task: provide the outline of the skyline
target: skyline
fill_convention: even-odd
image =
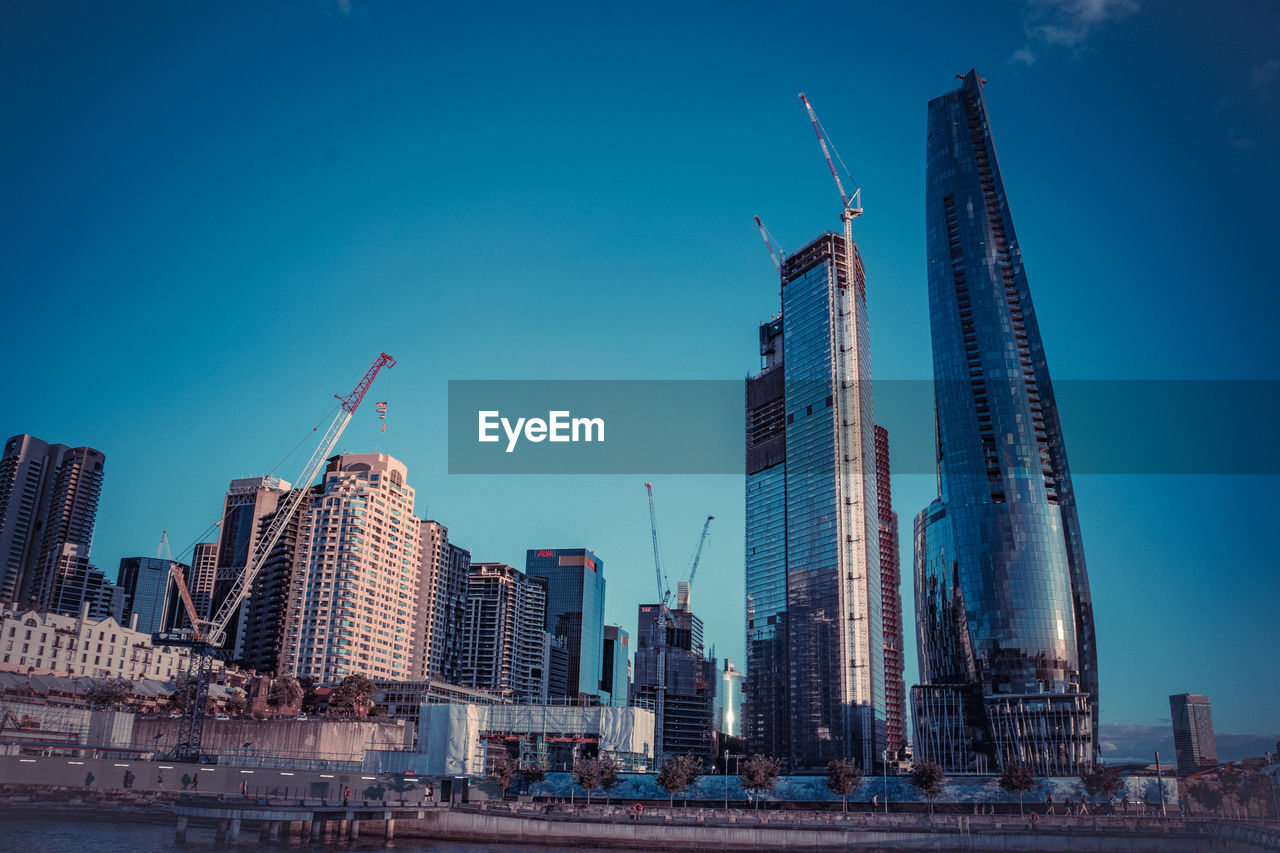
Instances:
[[[938,25],[907,47],[896,43],[909,24],[886,10],[841,14],[863,49],[855,64],[831,33],[808,33],[822,50],[779,43],[758,12],[717,30],[710,12],[687,12],[677,31],[607,9],[531,22],[515,11],[495,30],[371,2],[363,15],[328,15],[320,4],[218,14],[150,7],[145,20],[90,8],[55,22],[21,13],[4,40],[5,92],[22,133],[5,134],[6,174],[22,204],[5,211],[4,265],[19,283],[9,316],[31,318],[4,339],[12,383],[2,429],[101,450],[108,456],[92,562],[113,577],[122,556],[151,556],[164,528],[179,551],[216,518],[229,480],[268,472],[380,348],[401,360],[372,393],[390,402],[385,437],[370,406],[358,416],[340,449],[387,452],[405,462],[424,505],[477,560],[516,564],[527,547],[588,545],[610,563],[606,620],[631,629],[635,603],[653,596],[642,478],[451,477],[444,474],[444,380],[454,378],[739,378],[754,370],[754,328],[774,310],[777,279],[749,218],[758,213],[789,251],[838,224],[839,204],[794,93],[806,90],[863,188],[866,213],[854,227],[866,264],[876,378],[929,376],[922,202],[924,105],[972,66],[986,76],[1003,165],[1055,378],[1273,378],[1263,322],[1275,313],[1261,212],[1277,184],[1274,57],[1275,11],[1260,4],[1225,10],[1214,38],[1197,31],[1189,3],[1104,16],[1073,46],[1027,36],[1027,5],[1008,2],[972,19],[937,6]],[[1223,731],[1275,732],[1276,686],[1244,684],[1265,663],[1266,627],[1237,616],[1276,596],[1275,560],[1258,540],[1270,477],[1075,477],[1099,627],[1104,724],[1164,721],[1169,693],[1207,693]],[[682,566],[708,513],[719,519],[698,578],[735,602],[720,614],[697,604],[711,640],[741,668],[741,477],[656,478],[659,522],[672,569]],[[895,507],[908,520],[932,499],[932,476],[894,477]],[[1206,564],[1242,568],[1235,589],[1191,589]],[[1230,299],[1197,299],[1207,282],[1242,282]],[[1217,105],[1190,124],[1179,121],[1186,99]],[[702,40],[751,62],[722,68]],[[1228,630],[1254,655],[1222,660]],[[512,92],[507,76],[526,66],[540,71]],[[415,42],[453,29],[458,44]],[[199,30],[206,40],[177,49],[182,33]],[[916,678],[914,643],[908,638],[907,683]],[[1007,61],[1031,43],[1035,63]],[[1202,633],[1177,630],[1209,618]]]

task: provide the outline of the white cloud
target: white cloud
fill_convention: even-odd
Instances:
[[[1251,72],[1247,85],[1248,90],[1260,100],[1268,100],[1277,90],[1277,85],[1280,81],[1280,59],[1271,58],[1256,66]]]
[[[1138,9],[1138,0],[1028,0],[1024,21],[1027,43],[1010,57],[1010,62],[1024,62],[1029,65],[1034,60],[1033,45],[1065,47],[1073,50],[1081,47],[1093,30],[1109,22],[1131,14]]]
[[[1022,63],[1029,66],[1035,63],[1036,57],[1032,51],[1025,47],[1019,49],[1014,52],[1009,61],[1012,63]]]

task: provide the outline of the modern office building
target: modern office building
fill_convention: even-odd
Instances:
[[[242,606],[241,634],[237,659],[242,667],[261,673],[275,674],[289,672],[289,665],[285,655],[285,638],[289,617],[290,594],[306,548],[305,538],[309,529],[311,496],[309,492],[300,496],[294,514],[281,532],[279,539],[263,560]],[[263,536],[281,510],[277,509],[264,515],[259,521],[258,537]]]
[[[118,622],[122,622],[125,600],[124,591],[107,579],[103,571],[93,566],[87,557],[82,555],[82,545],[64,543],[53,558],[52,571],[46,573],[48,592],[45,603],[40,609],[63,615],[73,615],[88,607],[89,616],[94,619],[113,618]]]
[[[300,535],[299,565],[295,567],[288,606],[284,659],[293,675],[314,677],[322,685],[334,685],[349,675],[359,674],[370,678],[409,681],[416,668],[413,656],[420,590],[421,540],[414,512],[415,491],[407,485],[407,470],[403,463],[383,453],[337,455],[329,459],[321,482],[312,490],[311,507]]]
[[[232,591],[236,580],[244,570],[256,546],[263,518],[276,510],[279,503],[291,488],[289,483],[274,477],[253,477],[232,480],[225,496],[219,533],[217,567],[210,607],[210,617],[214,616]],[[228,659],[238,659],[243,653],[243,622],[246,611],[242,603],[228,622],[224,646]]]
[[[0,458],[0,600],[46,609],[53,603],[57,563],[67,555],[66,546],[77,546],[77,556],[88,561],[106,456],[93,448],[51,444],[23,433],[9,439]]]
[[[842,236],[826,233],[787,258],[782,270],[781,314],[760,327],[761,372],[746,381],[746,622],[747,668],[742,727],[750,751],[781,757],[790,770],[821,768],[834,758],[852,758],[866,771],[882,760],[885,738],[884,642],[875,451],[864,274],[856,246],[846,247]]]
[[[137,616],[137,630],[150,634],[169,631],[177,624],[181,624],[179,617],[184,609],[176,585],[171,576],[171,567],[177,567],[185,579],[190,577],[190,567],[166,558],[138,557],[129,557],[121,559],[118,577],[118,585],[124,592],[124,618],[127,622],[133,614]]]
[[[631,677],[630,650],[630,638],[628,632],[620,626],[604,626],[603,662],[600,686],[602,700],[619,705],[629,702],[629,696]]]
[[[1169,697],[1178,773],[1184,775],[1218,765],[1218,758],[1209,697],[1195,694],[1176,694]]]
[[[742,687],[743,677],[730,660],[726,658],[719,673],[719,680],[714,703],[714,723],[715,731],[731,737],[740,737],[742,733],[741,720]]]
[[[448,529],[437,521],[427,520],[419,523],[422,553],[421,575],[422,591],[416,638],[415,656],[418,667],[417,679],[441,679],[452,684],[463,684],[462,656],[471,555],[468,550],[448,541]]]
[[[660,760],[665,756],[691,754],[710,761],[714,754],[713,713],[717,684],[716,661],[705,656],[703,622],[694,613],[683,609],[666,609],[665,636],[658,629],[659,604],[641,604],[638,609],[637,643],[632,698],[658,711],[660,654],[665,649],[665,692],[660,720],[663,733]]]
[[[547,601],[547,581],[531,578],[513,567],[499,563],[478,562],[470,564],[461,657],[462,685],[512,697],[542,697],[547,696],[551,639],[545,628]]]
[[[588,548],[568,549],[529,549],[526,556],[526,574],[533,578],[544,578],[548,583],[547,614],[546,629],[554,635],[565,638],[568,650],[568,686],[564,697],[578,701],[596,701],[599,697],[603,655],[605,583],[603,561]]]
[[[907,697],[904,676],[905,663],[902,612],[900,555],[897,513],[893,510],[889,456],[889,435],[884,427],[875,425],[876,469],[881,580],[886,724],[886,749],[899,755],[907,745]]]
[[[1071,776],[1092,765],[1096,752],[1098,676],[1092,611],[1079,525],[1063,438],[1046,359],[995,150],[980,78],[972,70],[959,88],[929,103],[926,184],[928,279],[934,371],[939,497],[915,518],[915,592],[922,688],[912,690],[916,759],[940,761],[948,771],[995,771],[1013,761],[1029,764],[1038,776]]]

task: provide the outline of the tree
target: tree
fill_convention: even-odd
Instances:
[[[781,771],[781,763],[779,759],[757,754],[742,762],[740,770],[740,782],[743,788],[753,795],[755,806],[758,810],[759,799],[758,794],[764,791],[773,790],[776,786],[778,777]]]
[[[290,708],[299,703],[303,696],[303,689],[297,679],[291,675],[285,674],[272,680],[266,703],[277,714],[283,709]]]
[[[303,692],[301,707],[301,711],[308,714],[317,713],[319,709],[319,698],[316,692],[318,685],[317,680],[312,676],[303,676],[298,679],[298,683]]]
[[[501,748],[488,757],[488,775],[499,785],[504,797],[519,772],[518,762],[514,759],[504,749]]]
[[[329,705],[331,711],[335,710],[342,714],[347,714],[358,717],[364,717],[373,703],[372,698],[374,690],[373,682],[364,675],[351,675],[344,678],[340,683],[330,699]]]
[[[611,790],[619,784],[620,780],[621,765],[611,756],[606,756],[597,760],[600,775],[599,786],[606,792],[606,802],[608,805]]]
[[[529,786],[544,780],[549,769],[547,764],[542,762],[537,762],[524,765],[520,770],[520,774],[525,784],[527,794]]]
[[[576,780],[586,791],[588,806],[590,803],[591,791],[600,785],[602,776],[599,759],[585,757],[581,757],[575,760],[573,771],[573,775]]]
[[[826,785],[829,791],[842,797],[842,810],[847,813],[847,798],[850,793],[862,786],[864,777],[861,769],[852,761],[847,758],[830,761],[827,767]]]
[[[1104,797],[1109,802],[1121,788],[1123,777],[1120,768],[1109,768],[1104,764],[1100,763],[1094,765],[1079,777],[1085,792],[1096,805],[1098,796]]]
[[[1020,814],[1024,814],[1023,803],[1024,795],[1034,789],[1038,782],[1030,766],[1022,763],[1010,763],[1005,768],[1000,777],[998,783],[1001,789],[1009,793],[1017,793],[1019,797]]]
[[[692,786],[703,774],[702,764],[696,757],[691,754],[672,756],[660,769],[656,780],[659,786],[668,792],[671,804],[674,805],[674,796]]]
[[[1261,773],[1253,772],[1244,776],[1239,785],[1236,792],[1236,797],[1245,808],[1246,818],[1248,814],[1248,806],[1249,802],[1256,799],[1264,802],[1272,793],[1272,781],[1269,777]]]
[[[128,679],[120,678],[100,680],[91,688],[86,697],[91,706],[109,710],[113,710],[127,703],[134,691],[134,683]]]
[[[1222,791],[1217,787],[1204,782],[1198,782],[1189,788],[1189,793],[1201,806],[1211,811],[1220,811],[1224,800]]]
[[[230,693],[225,701],[225,707],[228,714],[240,715],[246,710],[248,702],[242,690],[236,689]]]
[[[933,801],[941,794],[945,775],[941,766],[934,762],[928,761],[916,763],[910,774],[911,784],[919,790],[929,801],[930,814],[933,814]]]

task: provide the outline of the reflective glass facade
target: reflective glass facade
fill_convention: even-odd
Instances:
[[[176,623],[181,606],[176,586],[171,579],[170,570],[171,565],[177,565],[185,578],[190,576],[190,567],[167,559],[143,557],[121,559],[117,583],[125,593],[124,618],[127,625],[130,616],[136,614],[138,618],[136,630],[149,634],[170,630]]]
[[[996,157],[980,81],[971,71],[959,89],[929,103],[926,187],[928,274],[937,420],[939,499],[919,514],[915,523],[915,578],[921,676],[925,684],[975,684],[988,699],[987,719],[970,720],[973,732],[993,751],[995,709],[1013,707],[1008,701],[993,705],[989,697],[1082,693],[1087,697],[1088,716],[1077,733],[1088,763],[1097,717],[1097,680],[1092,611],[1074,497],[1045,355]],[[1024,700],[1018,714],[1049,705]]]
[[[569,698],[589,700],[600,698],[604,647],[604,608],[605,580],[603,576],[603,561],[587,548],[571,549],[529,549],[526,556],[526,574],[533,578],[544,578],[548,583],[546,629],[555,636],[565,638],[568,649],[568,685],[566,694]]]
[[[843,237],[828,233],[791,256],[784,267],[781,316],[761,327],[762,373],[747,380],[746,593],[748,657],[743,719],[750,750],[783,758],[792,769],[822,767],[833,758],[852,757],[867,769],[880,759],[885,739],[885,697],[874,429],[871,410],[865,298],[860,266],[849,276]]]

